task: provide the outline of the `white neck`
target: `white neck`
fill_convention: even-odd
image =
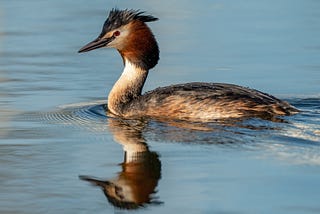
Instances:
[[[125,114],[122,111],[126,104],[130,103],[134,99],[141,96],[141,92],[145,81],[147,77],[148,71],[142,69],[133,64],[125,58],[125,66],[123,71],[120,77],[115,84],[109,94],[108,101],[108,108],[113,114],[120,115]]]

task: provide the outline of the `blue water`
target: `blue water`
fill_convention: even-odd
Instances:
[[[211,1],[131,1],[74,1],[0,0],[0,213],[234,213],[320,213],[320,183],[320,2],[312,0],[300,1]],[[161,20],[149,24],[159,43],[161,53],[159,65],[151,71],[145,86],[144,91],[175,83],[195,81],[234,83],[270,93],[288,101],[303,112],[291,117],[284,117],[282,123],[253,119],[224,124],[218,123],[196,123],[123,120],[106,115],[103,108],[109,91],[122,70],[122,61],[117,51],[103,49],[79,55],[76,51],[99,34],[107,13],[113,6],[146,10]],[[139,206],[110,202],[110,195],[120,194],[125,199],[135,201]],[[117,207],[136,208],[132,211]],[[88,182],[83,178],[94,179]]]

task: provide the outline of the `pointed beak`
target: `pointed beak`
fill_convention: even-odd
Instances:
[[[105,38],[99,38],[98,36],[98,38],[82,47],[78,52],[79,53],[87,52],[92,50],[107,46],[111,41],[113,41],[114,38],[113,37]]]
[[[94,185],[102,187],[108,186],[112,185],[112,183],[108,181],[99,180],[93,177],[84,175],[80,175],[79,178],[79,179],[90,182],[93,186]]]

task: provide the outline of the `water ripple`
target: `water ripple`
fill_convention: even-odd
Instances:
[[[49,123],[60,124],[83,129],[96,134],[101,133],[112,133],[112,124],[112,120],[118,120],[117,123],[121,124],[120,131],[131,128],[142,132],[147,141],[152,141],[164,143],[200,144],[222,146],[231,149],[236,149],[260,151],[264,151],[262,156],[259,151],[259,158],[270,157],[296,164],[305,164],[320,165],[320,113],[319,109],[320,103],[320,99],[313,98],[311,99],[294,99],[289,101],[303,112],[290,117],[285,117],[283,123],[262,120],[258,119],[251,119],[244,121],[238,121],[234,123],[196,123],[173,121],[157,121],[153,120],[145,121],[124,120],[107,115],[105,111],[105,106],[106,100],[60,106],[58,110],[50,112],[42,112],[24,114],[24,119],[36,121],[43,121]]]
[[[200,142],[209,143],[218,141],[221,142],[237,142],[241,141],[246,142],[251,142],[255,136],[264,136],[264,138],[283,136],[294,139],[294,142],[304,143],[308,142],[317,144],[320,140],[319,129],[320,131],[320,112],[318,109],[320,105],[320,99],[298,99],[289,101],[303,112],[294,116],[284,118],[286,123],[280,123],[256,119],[252,119],[244,121],[232,123],[193,123],[178,121],[148,121],[148,126],[144,128],[145,135],[161,140],[189,142]],[[106,114],[104,106],[107,100],[100,100],[92,102],[72,104],[68,105],[60,106],[57,111],[28,113],[23,115],[25,119],[45,121],[51,123],[57,123],[66,125],[79,126],[97,132],[105,132],[107,129],[107,119],[113,118]]]

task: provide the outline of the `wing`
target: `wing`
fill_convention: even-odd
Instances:
[[[164,117],[182,119],[192,120],[193,117],[196,120],[211,120],[227,118],[237,118],[246,116],[251,117],[255,116],[264,117],[278,115],[290,115],[295,109],[286,102],[280,100],[275,97],[259,91],[231,84],[215,83],[187,83],[158,88],[149,92],[148,92],[135,101],[134,105],[130,105],[134,112],[138,112],[140,110],[145,115],[156,117]]]

